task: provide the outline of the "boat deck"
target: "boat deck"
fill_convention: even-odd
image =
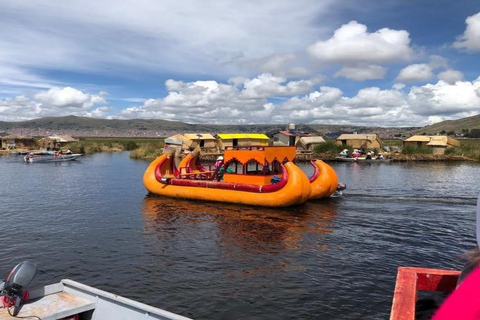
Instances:
[[[111,293],[70,280],[65,279],[58,283],[50,285],[30,291],[30,301],[22,305],[17,317],[47,320],[56,320],[65,318],[69,319],[73,316],[79,314],[81,319],[105,320],[109,319],[122,320],[140,319],[183,320],[192,320],[188,318],[162,309],[151,306]],[[0,319],[12,319],[7,309],[0,309]]]
[[[38,317],[44,320],[53,320],[67,317],[91,310],[95,310],[96,303],[81,297],[72,295],[66,292],[58,292],[56,293],[50,294],[43,297],[32,300],[22,306],[17,316],[20,317]],[[0,309],[0,319],[13,319],[9,314],[7,309]]]

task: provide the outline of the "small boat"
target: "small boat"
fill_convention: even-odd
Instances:
[[[172,197],[189,199],[226,202],[240,204],[276,207],[284,207],[301,204],[310,199],[316,199],[332,195],[338,187],[338,179],[333,169],[329,170],[326,164],[319,160],[315,162],[317,172],[310,181],[300,168],[295,165],[296,148],[280,146],[250,146],[246,147],[228,147],[225,151],[223,169],[202,165],[200,160],[199,151],[189,153],[176,168],[173,151],[162,155],[152,162],[145,172],[143,181],[146,188],[151,194]]]
[[[67,154],[45,155],[39,155],[31,153],[27,154],[29,155],[24,156],[24,161],[28,163],[37,163],[56,162],[60,162],[71,161],[75,160],[83,155],[84,154]]]
[[[387,158],[380,159],[378,158],[372,158],[360,157],[355,161],[359,162],[370,163],[390,163],[391,161],[391,159]]]
[[[412,267],[399,267],[398,270],[391,311],[390,320],[412,320],[416,319],[416,313],[418,301],[418,292],[425,291],[450,294],[456,287],[460,271],[424,268]]]
[[[358,158],[354,157],[338,156],[336,158],[335,156],[335,161],[342,162],[356,162]]]
[[[41,288],[29,290],[23,290],[32,280],[37,270],[36,265],[25,260],[11,271],[6,281],[2,285],[2,293],[0,307],[3,302],[4,309],[0,309],[0,319],[23,318],[49,320],[93,320],[100,320],[115,319],[119,320],[140,319],[157,319],[188,320],[189,318],[158,308],[151,306],[71,280],[66,279],[54,284],[48,285]]]

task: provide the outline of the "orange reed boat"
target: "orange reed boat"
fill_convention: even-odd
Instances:
[[[301,169],[294,164],[296,153],[295,147],[272,146],[250,146],[246,147],[230,147],[225,150],[223,168],[219,169],[214,166],[205,166],[201,164],[199,150],[189,153],[176,167],[173,152],[162,155],[152,162],[144,174],[144,185],[151,194],[180,198],[225,202],[240,204],[276,207],[283,207],[301,204],[310,199],[317,199],[332,195],[337,188],[338,179],[333,169],[322,161],[318,160],[311,163],[315,166],[313,177],[309,179]]]

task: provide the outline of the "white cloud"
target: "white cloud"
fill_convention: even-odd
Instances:
[[[387,72],[387,68],[381,66],[375,65],[362,65],[355,66],[348,66],[344,67],[340,70],[334,74],[334,77],[344,77],[351,80],[360,81],[378,79],[383,79]]]
[[[11,1],[1,0],[0,29],[2,33],[0,40],[0,64],[39,66],[43,68],[93,72],[98,73],[124,72],[126,68],[151,72],[158,71],[228,74],[233,75],[244,62],[276,55],[280,52],[289,54],[307,46],[327,29],[319,25],[313,25],[311,21],[328,14],[332,1],[301,0],[297,1],[256,2],[227,0],[223,1],[207,1],[200,4],[192,0],[165,1],[143,0],[139,2],[110,0],[99,1],[85,0],[73,0],[66,2],[61,0],[43,1]],[[265,65],[263,71],[273,72],[276,67],[274,61]],[[296,65],[290,71],[301,72]]]
[[[467,27],[463,34],[464,35],[459,36],[457,41],[452,45],[458,49],[464,49],[469,52],[480,52],[480,12],[472,16],[469,16],[466,20]]]
[[[449,84],[441,80],[435,84],[428,84],[421,87],[412,87],[408,97],[408,103],[414,112],[420,115],[427,116],[440,116],[444,119],[451,117],[466,117],[478,114],[480,102],[480,97],[477,93],[480,87],[480,78],[472,82],[464,81],[458,81],[453,84]]]
[[[409,33],[404,30],[394,30],[386,28],[381,29],[373,33],[368,33],[366,26],[355,21],[351,21],[335,31],[333,37],[325,41],[319,41],[307,48],[308,53],[312,56],[324,62],[342,63],[363,62],[386,62],[401,61],[410,59],[414,56],[414,52],[409,46],[410,42]]]
[[[448,69],[448,70],[441,72],[437,75],[437,77],[438,79],[450,84],[452,84],[463,79],[463,74],[462,72],[458,70]]]
[[[103,117],[111,110],[105,106],[97,106],[107,103],[103,96],[105,94],[93,95],[84,93],[76,89],[68,87],[64,88],[57,88],[55,87],[47,91],[40,92],[31,97],[24,96],[24,95],[13,98],[8,98],[4,100],[0,100],[0,118],[4,121],[20,121],[43,117],[72,115],[98,117]]]
[[[431,79],[433,76],[433,71],[430,65],[426,64],[412,64],[402,69],[396,79],[398,81],[402,82],[406,82],[423,81]]]
[[[236,83],[227,84],[214,81],[202,81],[186,82],[170,80],[165,83],[170,90],[165,97],[157,99],[147,99],[140,105],[130,107],[112,114],[110,108],[106,106],[105,92],[94,95],[70,87],[54,88],[29,96],[23,95],[8,99],[0,100],[0,116],[2,120],[9,121],[27,120],[40,117],[70,115],[130,119],[137,118],[174,120],[189,123],[242,124],[261,123],[285,123],[292,122],[381,126],[422,126],[433,122],[470,116],[477,114],[480,103],[480,77],[473,82],[456,81],[453,85],[440,80],[435,84],[413,87],[408,92],[402,83],[394,85],[392,89],[385,90],[375,87],[361,89],[353,97],[347,97],[339,88],[323,86],[317,90],[311,89],[310,84],[303,86],[306,80],[294,82],[263,73],[254,79],[236,79]],[[271,99],[282,95],[286,96],[283,100]]]

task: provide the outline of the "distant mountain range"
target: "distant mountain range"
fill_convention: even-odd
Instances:
[[[76,137],[89,137],[93,136],[110,137],[165,137],[173,134],[186,132],[195,133],[223,133],[227,132],[234,133],[252,132],[257,133],[268,133],[285,129],[288,124],[225,125],[189,124],[180,122],[163,120],[134,119],[130,120],[102,119],[72,116],[63,117],[49,117],[20,122],[0,122],[0,133],[7,134],[19,134],[37,136],[42,136],[56,134],[70,135]],[[480,115],[451,121],[444,121],[433,125],[422,127],[374,127],[341,125],[295,124],[298,130],[329,137],[335,137],[342,133],[376,133],[382,138],[391,138],[411,135],[416,133],[421,134],[433,134],[441,132],[449,132],[462,133],[462,130],[480,129]]]

